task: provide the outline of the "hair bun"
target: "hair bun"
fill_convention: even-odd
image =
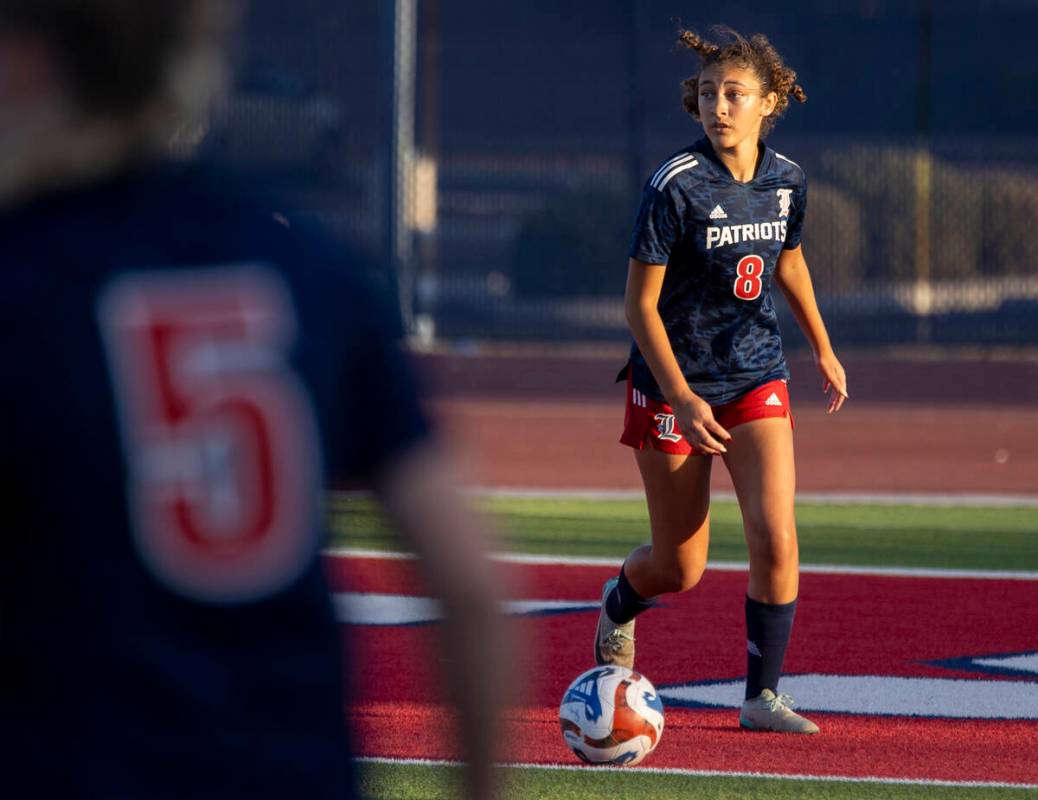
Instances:
[[[684,29],[679,32],[679,43],[707,58],[711,57],[720,52],[720,46],[704,40],[692,30]]]

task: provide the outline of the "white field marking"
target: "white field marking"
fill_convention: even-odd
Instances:
[[[1034,673],[1038,676],[1038,653],[1032,653],[1005,657],[976,658],[972,659],[973,663],[980,666]]]
[[[439,603],[430,597],[407,597],[399,595],[348,593],[334,593],[332,597],[336,618],[339,622],[369,625],[403,625],[430,622],[442,618],[442,611]]]
[[[889,577],[1004,580],[1038,581],[1038,571],[1012,571],[922,568],[811,564],[801,564],[800,569],[801,574],[858,575]],[[504,563],[540,566],[603,567],[619,568],[624,560],[618,557],[572,556],[512,553],[495,553],[491,558]],[[410,560],[418,558],[413,554],[388,551],[343,547],[325,548],[324,555],[335,558]],[[708,570],[727,572],[747,572],[748,566],[747,562],[713,561],[708,563]]]
[[[945,507],[1038,508],[1038,496],[1010,494],[955,494],[899,493],[801,492],[796,495],[797,501],[810,504]],[[589,489],[511,488],[470,487],[463,491],[470,496],[507,499],[590,500],[644,500],[644,491],[637,489]],[[334,491],[329,493],[333,498],[352,499],[373,498],[372,493],[364,491]],[[711,494],[713,500],[736,502],[736,498],[733,492],[718,491]]]
[[[1038,507],[1038,495],[997,494],[889,493],[816,492],[801,492],[796,495],[797,502],[830,505],[930,506],[937,507]],[[623,490],[526,488],[491,488],[475,487],[466,490],[467,494],[475,496],[508,499],[638,500],[644,498],[644,491],[639,489]],[[736,502],[735,493],[726,491],[711,492],[712,499]]]
[[[1019,789],[1038,789],[1038,784],[1004,782],[962,781],[866,776],[790,774],[755,772],[702,770],[646,766],[626,767],[604,765],[594,766],[575,764],[552,764],[511,762],[495,765],[502,768],[513,769],[580,771],[599,772],[605,770],[635,775],[640,773],[713,778],[739,778],[818,782],[836,782],[974,788]],[[360,757],[354,760],[360,763],[437,767],[464,767],[465,763],[457,761],[424,759],[401,759],[381,757]]]
[[[1028,681],[900,677],[888,676],[813,674],[782,675],[782,689],[797,697],[797,708],[812,712],[863,714],[871,716],[907,716],[925,718],[940,718],[1006,720],[1038,720],[1038,684]],[[723,708],[738,708],[742,705],[744,682],[740,680],[688,684],[658,688],[659,695],[666,700]]]
[[[433,598],[410,595],[342,592],[332,594],[332,600],[338,622],[366,625],[383,625],[394,626],[436,622],[443,618],[441,604]],[[505,614],[518,616],[538,613],[596,611],[600,608],[600,601],[572,600],[511,600],[505,602],[503,609]]]

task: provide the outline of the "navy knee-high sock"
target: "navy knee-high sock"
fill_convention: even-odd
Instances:
[[[745,698],[749,699],[757,697],[765,687],[777,693],[777,687],[795,616],[797,600],[779,606],[760,602],[746,596],[745,612],[748,646],[747,677]]]
[[[608,616],[615,624],[621,625],[631,621],[639,614],[649,609],[652,605],[651,599],[644,598],[636,592],[628,581],[623,568],[619,572],[618,583],[606,597],[605,609]]]

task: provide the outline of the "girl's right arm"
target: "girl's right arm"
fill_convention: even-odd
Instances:
[[[731,440],[731,435],[715,420],[710,405],[691,390],[678,364],[658,310],[658,304],[667,265],[647,264],[631,257],[625,294],[625,316],[636,342],[664,396],[673,409],[678,426],[696,451],[714,456],[727,452],[723,443]]]

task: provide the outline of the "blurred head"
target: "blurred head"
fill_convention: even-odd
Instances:
[[[199,114],[223,88],[226,73],[222,44],[235,11],[233,0],[0,0],[0,198],[33,190],[33,183],[58,184],[106,171],[132,157],[155,152],[182,117]]]
[[[690,30],[681,30],[679,43],[697,53],[702,61],[699,74],[683,81],[685,110],[702,123],[706,134],[716,149],[730,148],[749,137],[755,142],[767,135],[788,107],[790,96],[801,103],[806,101],[806,94],[796,82],[796,73],[784,65],[782,58],[764,35],[758,34],[746,39],[730,28],[718,27],[713,31],[722,44],[706,41]]]

